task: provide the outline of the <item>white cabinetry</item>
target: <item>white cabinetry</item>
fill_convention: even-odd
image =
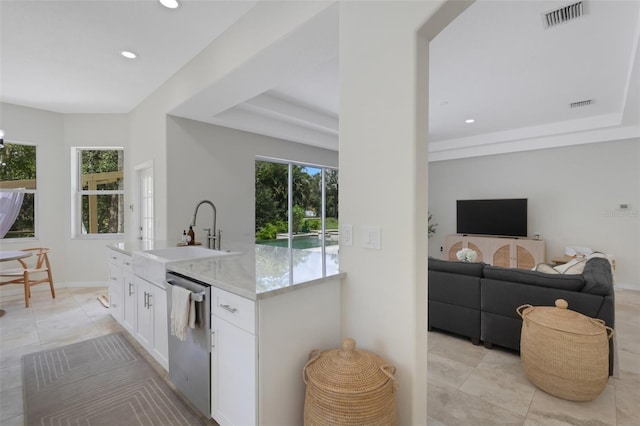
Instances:
[[[310,352],[315,349],[329,350],[340,346],[340,277],[318,284],[300,288],[253,301],[214,287],[212,289],[212,352],[211,356],[212,416],[221,426],[269,425],[292,425],[303,424],[303,414],[305,387],[301,377],[301,372]]]
[[[118,322],[122,322],[124,313],[124,280],[123,261],[132,262],[130,257],[114,251],[110,251],[109,256],[108,270],[109,278],[108,282],[109,296],[109,308],[112,315]]]
[[[486,236],[456,235],[447,235],[445,238],[445,252],[449,260],[457,260],[456,253],[463,248],[470,248],[478,253],[477,262],[484,262],[495,266],[530,269],[536,265],[545,262],[546,252],[546,246],[544,240],[534,240],[523,238],[507,238]]]
[[[254,333],[255,327],[255,305],[252,301],[213,287],[212,292],[212,352],[211,356],[212,416],[221,426],[234,425],[251,425],[256,424],[256,337]]]
[[[136,289],[133,272],[129,270],[123,269],[123,286],[124,284],[123,293],[123,302],[122,319],[121,323],[127,331],[128,331],[132,334],[135,333],[136,325]]]
[[[110,311],[112,315],[164,368],[168,370],[168,327],[166,289],[134,275],[132,267],[132,257],[115,250],[109,250],[109,291]]]
[[[135,337],[142,345],[164,368],[168,368],[168,328],[166,290],[137,276],[134,276],[134,284],[136,291],[136,330]]]

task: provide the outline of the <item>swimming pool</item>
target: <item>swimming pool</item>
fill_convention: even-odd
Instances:
[[[303,237],[293,238],[293,249],[305,249],[312,248],[321,247],[321,240],[316,236],[307,236]],[[275,239],[271,240],[256,240],[256,244],[271,245],[271,246],[288,247],[288,239]],[[325,240],[325,246],[329,246],[338,245],[339,241],[333,241]]]

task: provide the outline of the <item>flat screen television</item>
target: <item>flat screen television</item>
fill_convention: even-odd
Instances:
[[[517,237],[527,237],[527,199],[484,199],[482,200],[457,200],[457,234],[472,234]]]

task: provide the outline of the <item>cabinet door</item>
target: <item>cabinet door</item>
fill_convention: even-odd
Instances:
[[[151,284],[144,280],[138,277],[134,277],[134,279],[136,290],[136,335],[138,339],[144,346],[148,348],[152,347],[152,322],[151,311],[148,305],[149,301],[150,289]]]
[[[546,252],[546,245],[544,240],[520,240],[515,243],[517,266],[519,268],[531,269],[538,264],[545,262]]]
[[[165,367],[168,365],[168,331],[167,304],[167,297],[166,290],[160,288],[153,285],[151,285],[150,307],[153,313],[152,315],[153,325],[153,349],[159,362],[164,363]]]
[[[127,271],[123,271],[123,282],[124,286],[123,303],[123,311],[122,324],[131,334],[135,333],[136,315],[136,287],[133,273]]]
[[[123,310],[123,281],[122,272],[119,266],[110,263],[108,266],[109,274],[109,307],[111,315],[119,322],[122,322]]]
[[[212,316],[212,360],[211,364],[212,402],[212,416],[221,426],[234,425],[256,425],[256,340],[255,336],[241,329],[218,317]]]
[[[501,244],[497,247],[493,253],[492,260],[492,265],[501,267],[508,268],[512,266],[511,243],[507,242],[506,244]]]

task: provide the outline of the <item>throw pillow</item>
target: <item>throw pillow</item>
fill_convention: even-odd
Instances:
[[[551,265],[543,263],[541,263],[536,266],[534,270],[540,272],[551,274],[560,274],[560,272],[554,269]]]
[[[552,268],[562,274],[582,274],[586,263],[587,258],[577,259],[575,258],[564,264]]]

